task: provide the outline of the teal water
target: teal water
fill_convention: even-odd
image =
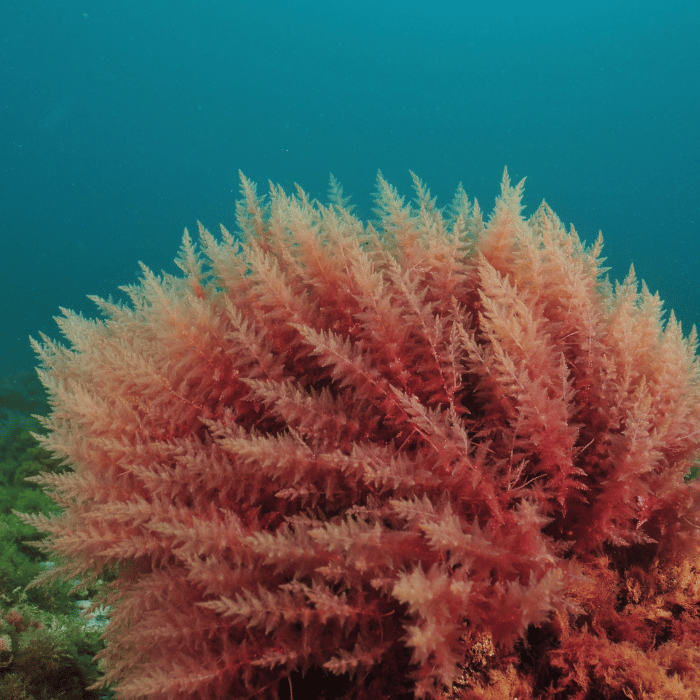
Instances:
[[[351,3],[320,0],[240,2],[205,0],[99,3],[71,0],[29,0],[0,7],[0,263],[3,283],[0,298],[0,374],[33,366],[27,335],[56,331],[51,318],[61,305],[93,313],[86,294],[110,295],[136,278],[138,261],[169,272],[184,227],[234,225],[234,206],[239,168],[265,188],[268,178],[290,188],[297,181],[314,196],[323,197],[332,171],[364,216],[371,216],[371,195],[377,170],[410,196],[409,168],[417,172],[445,205],[459,181],[490,212],[506,164],[514,180],[527,176],[525,202],[530,213],[543,198],[590,242],[602,228],[612,277],[623,278],[630,263],[680,316],[686,330],[700,319],[700,292],[697,279],[699,206],[700,4],[694,1],[477,3],[356,0]]]

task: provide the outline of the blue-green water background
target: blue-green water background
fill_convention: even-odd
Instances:
[[[602,228],[612,278],[623,278],[631,262],[689,328],[700,320],[698,277],[700,206],[700,4],[697,0],[560,2],[419,2],[415,0],[285,1],[162,0],[105,2],[65,0],[2,2],[0,21],[0,374],[26,369],[35,363],[26,338],[41,331],[57,335],[52,319],[59,305],[94,313],[86,294],[108,295],[136,279],[139,259],[154,269],[171,271],[184,226],[194,229],[198,218],[211,229],[221,222],[233,229],[239,168],[265,188],[268,178],[289,187],[296,181],[316,197],[325,197],[330,171],[340,180],[363,216],[369,216],[377,169],[410,196],[410,168],[425,180],[442,203],[447,203],[459,181],[490,212],[505,164],[514,180],[526,176],[526,213],[531,213],[543,198],[590,242]]]

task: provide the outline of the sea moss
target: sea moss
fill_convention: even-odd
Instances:
[[[1,609],[0,618],[0,700],[97,700],[108,696],[97,691],[86,689],[98,679],[98,669],[92,658],[103,647],[100,641],[101,629],[87,627],[83,621],[64,615],[53,615],[34,606],[23,603],[18,606]]]
[[[0,700],[96,700],[110,697],[109,692],[86,690],[98,677],[98,667],[93,658],[104,646],[100,639],[102,627],[90,626],[79,614],[78,599],[95,595],[96,586],[71,591],[76,581],[56,580],[45,587],[25,589],[30,582],[54,564],[39,547],[46,535],[21,521],[10,511],[14,508],[37,514],[56,514],[60,509],[40,488],[26,479],[41,473],[58,473],[66,469],[44,449],[38,445],[34,434],[42,430],[40,422],[26,411],[46,412],[45,399],[31,388],[40,385],[35,381],[14,382],[0,377],[0,540],[3,544],[0,548]]]

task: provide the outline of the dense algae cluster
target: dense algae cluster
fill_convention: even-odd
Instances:
[[[156,276],[144,267],[141,283],[127,288],[129,305],[95,298],[103,318],[93,321],[67,310],[59,321],[67,347],[45,338],[35,344],[52,407],[39,441],[71,469],[35,477],[63,510],[19,516],[49,535],[45,545],[59,563],[44,580],[114,577],[109,591],[95,591],[111,609],[100,683],[125,700],[309,696],[363,700],[416,698],[556,700],[617,700],[622,697],[694,700],[699,681],[698,487],[694,474],[700,445],[700,372],[695,341],[632,273],[614,288],[603,276],[600,238],[589,248],[543,203],[529,219],[522,217],[522,184],[512,187],[506,173],[494,212],[487,222],[460,186],[450,208],[440,210],[421,181],[414,177],[416,198],[410,205],[379,176],[376,223],[357,221],[334,180],[328,206],[272,186],[266,199],[244,177],[238,211],[241,239],[223,231],[220,240],[201,227],[198,246],[186,232],[177,262],[184,276]]]

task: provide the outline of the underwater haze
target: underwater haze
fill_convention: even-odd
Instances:
[[[58,335],[52,318],[61,306],[95,315],[88,294],[121,296],[118,287],[136,281],[139,260],[156,271],[171,271],[184,227],[196,232],[198,219],[213,232],[221,223],[234,231],[239,169],[265,192],[269,179],[291,189],[298,182],[311,196],[324,199],[332,172],[365,220],[371,217],[377,171],[411,198],[410,169],[425,181],[442,206],[448,204],[458,183],[490,213],[506,165],[513,182],[527,176],[524,201],[529,216],[543,199],[590,243],[602,229],[611,279],[623,279],[633,261],[636,271],[680,318],[686,332],[700,320],[700,289],[698,283],[700,204],[700,2],[679,0],[622,2],[419,2],[415,0],[285,1],[180,0],[106,3],[68,0],[26,0],[0,8],[0,252],[3,286],[0,298],[0,373],[11,374],[34,366],[28,335]]]

